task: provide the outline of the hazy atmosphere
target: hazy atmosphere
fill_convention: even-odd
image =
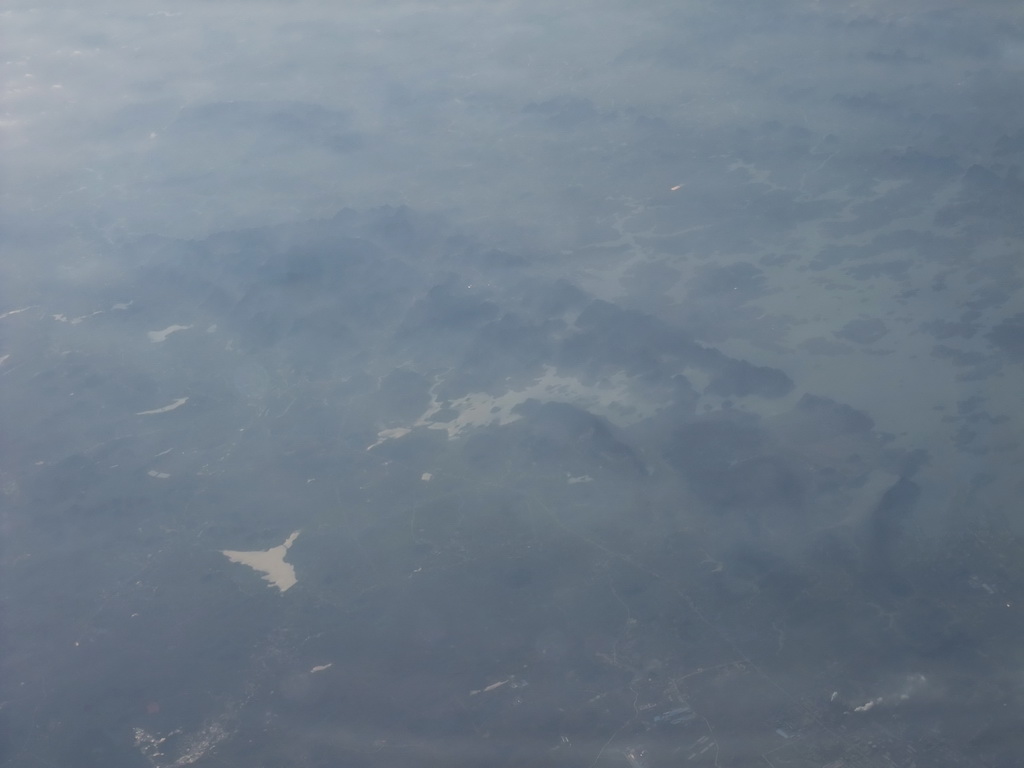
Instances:
[[[1,9],[0,195],[0,764],[14,768],[576,767],[587,768],[1015,768],[1024,756],[1024,49],[1024,12],[1018,2],[763,2],[148,2],[43,3],[14,0]]]

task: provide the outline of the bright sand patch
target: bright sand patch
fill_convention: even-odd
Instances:
[[[263,579],[269,582],[269,586],[276,586],[282,593],[298,582],[293,566],[284,560],[286,553],[301,532],[297,529],[282,544],[264,551],[241,551],[221,550],[223,554],[231,561],[246,565],[263,574]]]
[[[399,427],[381,430],[377,434],[378,439],[365,450],[372,450],[388,440],[401,438],[410,433],[413,428],[425,427],[447,431],[449,439],[453,439],[469,428],[512,423],[521,417],[514,408],[530,399],[570,402],[602,415],[613,413],[618,424],[629,424],[651,416],[658,410],[659,405],[633,392],[634,378],[624,374],[608,376],[598,382],[587,383],[574,376],[561,375],[554,366],[545,366],[545,372],[526,387],[496,396],[485,393],[472,393],[453,400],[439,401],[432,390],[432,401],[426,412],[409,428]],[[455,416],[444,421],[434,421],[441,411],[454,412]],[[632,416],[615,408],[628,404]]]
[[[181,331],[191,329],[192,325],[172,325],[162,330],[148,332],[147,336],[152,343],[162,343],[171,334]]]
[[[165,413],[173,410],[183,405],[188,401],[189,397],[182,397],[174,401],[168,405],[160,408],[135,413],[136,416],[147,415],[151,415]]]

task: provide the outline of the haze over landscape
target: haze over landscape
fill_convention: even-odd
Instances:
[[[902,766],[1010,768],[1024,751],[1022,437],[1024,378],[1024,177],[1024,13],[1009,2],[694,3],[229,2],[38,4],[16,0],[5,5],[0,227],[0,601],[0,764],[12,766],[497,766],[863,768]]]

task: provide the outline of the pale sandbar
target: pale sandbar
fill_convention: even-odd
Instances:
[[[231,561],[246,565],[263,574],[262,578],[271,586],[275,586],[282,592],[286,591],[297,583],[297,578],[293,566],[285,561],[286,553],[301,532],[296,529],[282,544],[264,551],[243,551],[221,550],[223,554]]]

